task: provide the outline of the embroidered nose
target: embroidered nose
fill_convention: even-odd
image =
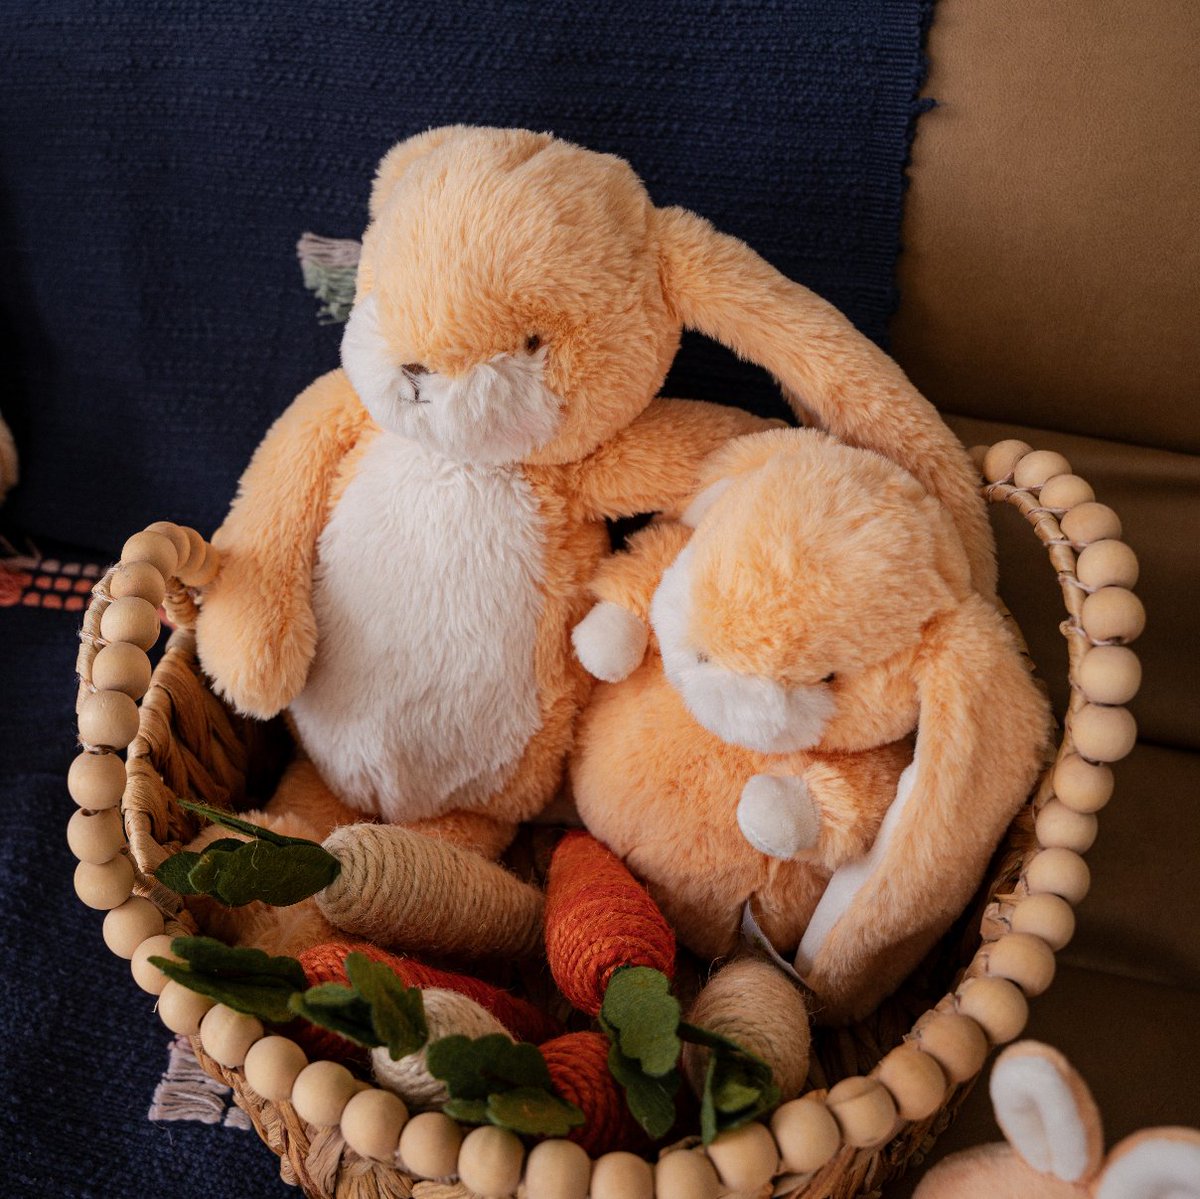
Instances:
[[[428,368],[421,364],[417,363],[402,364],[401,368],[406,374],[413,378],[430,373]]]

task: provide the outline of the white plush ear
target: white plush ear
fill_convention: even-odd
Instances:
[[[648,645],[648,630],[641,619],[616,603],[602,601],[596,604],[572,632],[572,641],[577,657],[590,674],[602,681],[613,683],[626,679],[642,662]]]
[[[1102,1129],[1098,1110],[1083,1080],[1057,1051],[1035,1042],[1023,1042],[1009,1048],[999,1057],[991,1076],[990,1091],[997,1121],[1013,1149],[1033,1169],[1071,1183],[1082,1182],[1098,1170],[1103,1154]]]
[[[707,513],[720,497],[727,491],[733,482],[733,478],[721,479],[702,490],[692,501],[682,514],[679,522],[690,528],[695,529]]]
[[[1096,1199],[1200,1199],[1200,1131],[1182,1128],[1163,1128],[1143,1131],[1125,1139],[1114,1150],[1099,1180],[1095,1193]]]

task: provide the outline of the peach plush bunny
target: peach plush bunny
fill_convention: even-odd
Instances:
[[[573,633],[578,655],[600,684],[581,722],[570,771],[578,809],[587,827],[647,883],[684,942],[707,957],[729,954],[738,943],[745,908],[778,953],[797,953],[797,968],[816,995],[818,1018],[834,1022],[863,1015],[896,987],[967,903],[998,840],[1025,798],[1041,764],[1048,726],[1047,707],[997,609],[972,588],[968,558],[945,508],[895,463],[812,430],[775,430],[737,439],[712,457],[703,470],[704,489],[679,522],[652,525],[602,567],[591,589],[599,602]]]
[[[999,1057],[991,1074],[990,1091],[996,1118],[1009,1144],[990,1144],[955,1154],[935,1166],[917,1187],[913,1199],[1200,1199],[1200,1131],[1175,1127],[1148,1129],[1125,1138],[1105,1157],[1101,1117],[1086,1084],[1058,1051],[1032,1040],[1011,1045]]]
[[[764,423],[733,408],[655,398],[687,325],[771,369],[800,409],[839,434],[906,464],[948,506],[968,548],[975,585],[986,592],[995,585],[990,536],[968,459],[953,436],[895,365],[833,308],[689,211],[656,208],[627,163],[535,132],[450,126],[396,145],[379,166],[340,369],[314,382],[276,422],[253,457],[229,516],[213,539],[223,566],[204,596],[197,628],[198,654],[217,691],[242,712],[265,718],[287,709],[303,753],[271,807],[287,809],[294,793],[323,793],[323,829],[367,815],[494,857],[555,794],[590,681],[571,656],[568,632],[587,610],[586,585],[608,547],[605,519],[677,508],[694,490],[696,470],[708,452]]]

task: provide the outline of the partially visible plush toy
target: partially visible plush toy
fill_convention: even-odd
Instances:
[[[18,460],[15,443],[10,430],[4,420],[0,416],[0,503],[6,495],[19,479]]]
[[[570,652],[569,631],[587,610],[586,585],[608,547],[605,519],[677,508],[693,490],[697,466],[710,451],[763,422],[717,405],[655,399],[686,324],[771,369],[803,414],[904,464],[946,503],[967,545],[975,584],[986,593],[995,584],[990,536],[969,461],[951,433],[893,363],[828,304],[689,211],[656,208],[627,163],[530,131],[455,127],[431,130],[396,146],[379,166],[342,355],[344,368],[314,382],[273,425],[243,477],[236,502],[215,540],[221,573],[205,591],[197,628],[198,655],[216,690],[242,712],[266,718],[286,709],[308,760],[291,781],[328,787],[333,808],[380,818],[493,858],[556,791],[589,681]]]
[[[1059,1052],[1046,1045],[1027,1040],[1010,1046],[999,1057],[991,1074],[990,1091],[996,1117],[1008,1144],[989,1144],[954,1154],[933,1168],[914,1191],[915,1199],[1200,1199],[1200,1131],[1178,1127],[1148,1129],[1125,1138],[1106,1157],[1100,1113],[1084,1081]]]
[[[708,957],[730,953],[738,943],[745,908],[778,953],[797,953],[797,968],[816,995],[816,1017],[833,1022],[862,1016],[897,986],[967,904],[1002,833],[1025,799],[1042,762],[1048,727],[1047,706],[999,612],[972,587],[968,558],[947,511],[906,472],[877,454],[843,445],[814,430],[775,430],[740,439],[716,454],[704,468],[705,487],[680,522],[652,526],[603,566],[592,586],[598,604],[573,633],[578,656],[603,680],[582,720],[570,770],[578,809],[587,827],[646,882],[685,942]],[[916,731],[915,758],[906,740]]]

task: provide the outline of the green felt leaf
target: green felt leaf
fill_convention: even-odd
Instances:
[[[431,1073],[446,1083],[452,1097],[466,1099],[486,1099],[489,1095],[521,1087],[540,1087],[551,1091],[552,1083],[545,1061],[537,1047],[524,1043],[514,1043],[504,1034],[491,1034],[475,1039],[457,1035],[442,1038],[429,1045],[425,1061]]]
[[[380,1043],[387,1046],[392,1059],[396,1060],[418,1051],[429,1040],[421,990],[407,987],[387,964],[374,961],[360,953],[352,953],[346,959],[346,968],[351,985],[369,1006],[374,1031]]]
[[[188,851],[179,851],[164,861],[154,872],[156,879],[181,896],[190,895],[197,893],[190,881],[190,872],[200,859],[200,853]]]
[[[711,1049],[701,1101],[701,1136],[706,1145],[721,1133],[740,1127],[777,1106],[780,1096],[768,1064],[730,1039],[712,1031],[684,1023],[679,1026],[681,1038]]]
[[[269,1023],[282,1024],[292,1019],[288,1001],[294,993],[305,986],[305,976],[299,962],[289,957],[271,957],[259,949],[229,946],[208,937],[177,937],[172,941],[171,950],[182,962],[154,956],[149,960],[169,977],[192,990],[217,1000],[236,1010],[256,1016]]]
[[[601,1021],[624,1055],[637,1061],[645,1073],[656,1077],[666,1075],[676,1067],[682,1047],[677,1033],[681,1014],[679,1002],[670,994],[670,982],[662,972],[646,967],[629,967],[615,973],[608,984],[601,1010]]]
[[[232,842],[234,849],[210,847],[203,852],[187,874],[192,893],[208,894],[228,906],[241,906],[257,900],[276,906],[290,906],[327,887],[340,873],[340,861],[322,847],[311,842],[297,842],[285,845],[256,841]]]
[[[674,1124],[676,1115],[674,1097],[679,1085],[679,1074],[675,1070],[658,1077],[647,1075],[636,1060],[623,1055],[615,1042],[610,1047],[608,1061],[610,1072],[625,1091],[627,1105],[632,1115],[654,1140],[664,1136]]]
[[[254,838],[277,846],[294,845],[312,845],[317,844],[309,839],[285,836],[240,818],[223,809],[216,808],[193,801],[178,799],[179,805],[186,810],[201,816],[213,823],[242,833]]]
[[[368,1048],[374,1048],[384,1043],[376,1032],[370,1005],[352,988],[336,983],[324,983],[293,994],[289,1001],[290,1012],[314,1024],[335,1032],[353,1042]]]
[[[484,1099],[450,1099],[443,1106],[444,1113],[448,1116],[463,1123],[479,1125],[490,1123],[488,1112],[488,1101]]]
[[[585,1119],[584,1113],[575,1105],[561,1099],[541,1087],[519,1087],[511,1090],[490,1095],[486,1104],[487,1119],[492,1123],[520,1134],[563,1137],[573,1128],[582,1124]]]

